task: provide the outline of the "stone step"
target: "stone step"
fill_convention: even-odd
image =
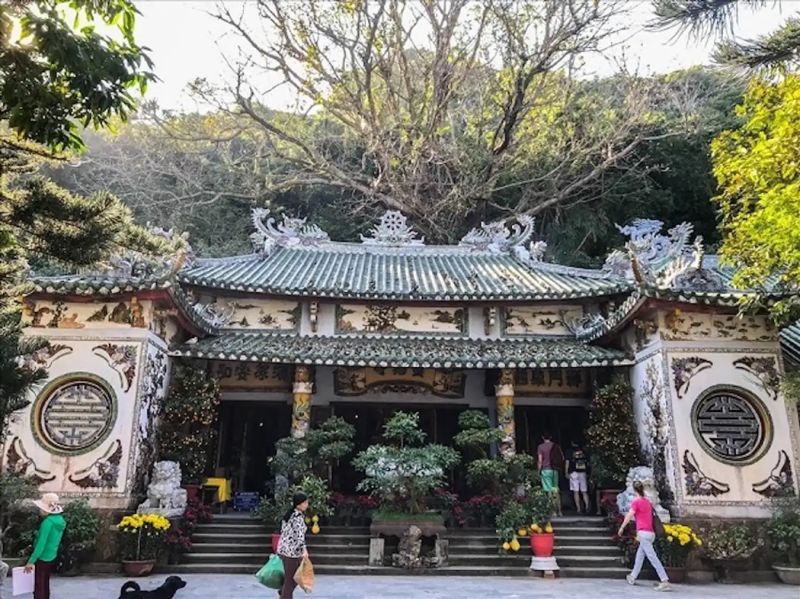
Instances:
[[[263,531],[253,533],[233,532],[227,532],[223,531],[215,532],[209,532],[201,531],[195,532],[192,536],[193,542],[198,543],[258,543],[271,544],[272,533],[268,533]],[[316,542],[318,538],[323,542],[333,544],[348,544],[369,543],[369,537],[366,535],[348,535],[321,534],[317,535],[308,535],[309,544]]]
[[[450,553],[448,557],[449,561],[452,565],[493,565],[498,564],[520,566],[530,565],[531,557],[530,552],[525,553],[521,552],[516,554],[494,555],[475,555]],[[599,556],[567,555],[556,555],[559,566],[568,567],[573,566],[577,567],[606,566],[620,566],[620,557],[612,555]]]
[[[269,553],[239,553],[235,554],[223,553],[189,553],[184,556],[184,563],[188,565],[211,563],[234,563],[248,566],[257,569],[269,559]],[[368,562],[368,553],[363,553],[359,555],[326,554],[312,553],[312,560],[315,565],[359,565],[366,566]]]
[[[406,574],[445,576],[504,576],[513,577],[533,575],[528,567],[500,567],[454,566],[408,573],[391,567],[375,567],[355,565],[337,566],[320,564],[315,570],[316,575],[381,575],[396,576]],[[183,564],[169,567],[169,573],[180,574],[255,574],[259,568],[247,564],[224,563]],[[562,567],[558,574],[565,578],[585,578],[622,579],[630,572],[626,568],[597,566],[589,568]]]
[[[255,553],[263,555],[267,555],[272,552],[271,544],[255,544],[217,543],[194,543],[189,552],[190,554],[203,553],[235,554],[248,553]],[[314,552],[329,553],[346,555],[359,554],[368,554],[369,548],[368,543],[356,545],[337,545],[308,543],[310,550]]]

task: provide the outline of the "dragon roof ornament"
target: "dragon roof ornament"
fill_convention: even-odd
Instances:
[[[283,215],[282,222],[276,224],[275,218],[271,217],[269,209],[261,208],[253,208],[251,218],[256,231],[249,237],[256,252],[268,254],[275,245],[291,246],[302,245],[316,245],[330,241],[328,234],[315,224],[307,224],[305,218],[294,218]]]
[[[381,218],[379,223],[372,228],[370,237],[362,235],[361,240],[364,245],[399,246],[424,246],[424,238],[418,238],[418,233],[411,228],[407,222],[407,217],[398,211],[386,211]]]
[[[724,290],[724,284],[717,272],[706,268],[704,263],[705,253],[701,236],[696,237],[692,243],[693,226],[689,223],[682,223],[668,230],[666,235],[662,234],[663,221],[647,219],[635,219],[629,226],[616,226],[620,232],[629,237],[624,250],[615,250],[607,257],[604,267],[606,272],[635,281],[640,284],[665,289],[678,289],[712,291]]]
[[[547,245],[543,242],[531,242],[529,248],[525,248],[525,244],[530,242],[534,232],[535,219],[527,215],[517,216],[517,222],[509,227],[504,222],[482,223],[479,228],[474,228],[463,237],[459,245],[470,249],[502,253],[515,249],[519,253],[523,253],[519,257],[524,259],[541,260]]]

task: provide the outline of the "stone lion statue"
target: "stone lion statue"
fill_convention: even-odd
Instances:
[[[635,482],[641,482],[645,490],[645,496],[649,499],[661,521],[665,523],[670,521],[670,516],[668,511],[660,505],[660,500],[658,492],[655,485],[655,476],[652,468],[645,466],[638,466],[630,469],[627,476],[626,483],[626,491],[617,495],[617,505],[620,513],[625,514],[630,510],[631,504],[636,495],[633,486]]]
[[[187,503],[187,491],[181,488],[181,470],[178,462],[168,461],[161,461],[154,464],[152,478],[147,490],[147,498],[138,508],[138,513],[157,513],[166,517],[177,517],[184,513]]]

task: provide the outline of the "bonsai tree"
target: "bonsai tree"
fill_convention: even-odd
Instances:
[[[180,365],[172,380],[168,394],[164,401],[159,428],[159,442],[161,459],[178,461],[181,465],[184,480],[191,483],[199,483],[208,466],[210,454],[217,434],[215,424],[218,418],[219,398],[219,390],[217,382],[204,371],[187,365]]]
[[[354,448],[355,427],[341,417],[333,416],[326,420],[317,428],[312,428],[308,433],[307,439],[310,455],[315,468],[320,467],[326,471],[328,485],[332,485],[332,474],[333,466],[353,452]]]
[[[530,488],[535,478],[536,463],[532,456],[522,453],[507,457],[499,454],[493,458],[489,456],[491,446],[501,441],[504,434],[500,429],[491,425],[489,418],[485,413],[475,410],[468,410],[460,414],[458,422],[460,431],[454,439],[456,446],[460,448],[469,461],[467,467],[467,481],[472,487],[495,495],[506,496],[517,494],[519,490],[526,491]]]
[[[635,429],[633,414],[632,389],[623,376],[618,376],[610,383],[596,390],[590,406],[590,424],[586,432],[592,478],[599,487],[621,487],[626,479],[628,471],[639,463],[641,454],[638,436]]]
[[[525,510],[529,523],[530,534],[549,533],[553,532],[551,521],[553,513],[553,505],[552,496],[541,488],[535,488],[527,497],[524,503]]]
[[[365,473],[366,477],[358,486],[358,490],[367,492],[377,497],[383,508],[406,514],[420,515],[426,511],[428,498],[434,490],[445,486],[445,472],[460,461],[459,455],[454,449],[437,444],[423,444],[427,435],[419,428],[419,413],[401,412],[396,413],[384,426],[383,437],[385,444],[371,446],[354,458],[354,466]]]
[[[93,554],[102,523],[101,518],[85,499],[79,499],[65,505],[63,515],[67,523],[57,557],[56,570],[61,573],[78,571],[81,565],[87,562]]]
[[[525,509],[522,503],[515,499],[507,503],[496,517],[496,533],[498,538],[502,544],[502,548],[506,551],[517,551],[521,548],[517,536],[522,536],[526,533],[528,518]]]
[[[770,548],[776,559],[776,565],[800,568],[800,501],[796,499],[781,503],[766,526],[766,534]]]

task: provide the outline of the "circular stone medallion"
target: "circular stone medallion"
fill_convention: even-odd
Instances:
[[[706,451],[721,461],[738,464],[748,463],[760,457],[767,445],[771,432],[771,428],[768,415],[757,399],[750,398],[749,394],[727,388],[711,390],[699,398],[693,408],[692,420],[695,433]]]
[[[115,402],[113,393],[106,383],[96,378],[73,377],[65,381],[54,380],[44,391],[37,402],[35,412],[35,430],[40,438],[51,448],[64,453],[81,453],[93,449],[107,437],[113,425],[115,414]]]

